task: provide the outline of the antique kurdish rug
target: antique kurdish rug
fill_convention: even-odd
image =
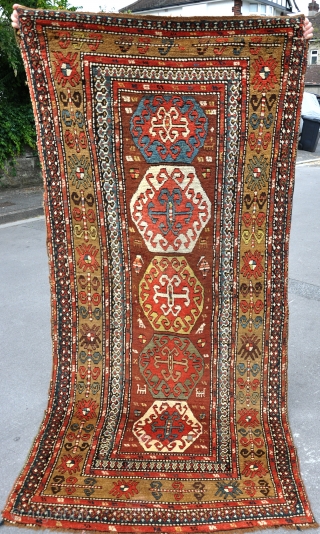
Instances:
[[[303,18],[238,18],[196,19],[24,10],[20,12],[20,41],[34,107],[45,186],[45,201],[51,281],[53,376],[46,416],[24,468],[7,503],[3,518],[16,524],[129,533],[197,533],[278,526],[313,526],[314,522],[301,480],[287,419],[287,362],[288,306],[287,299],[288,245],[298,126],[306,53],[302,32]]]

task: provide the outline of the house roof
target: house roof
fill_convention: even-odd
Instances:
[[[305,84],[308,85],[315,85],[320,86],[320,65],[309,65],[307,68],[305,78]]]
[[[128,10],[132,11],[133,13],[137,13],[143,11],[154,9],[163,9],[168,7],[183,6],[190,4],[194,4],[204,2],[204,0],[138,0],[119,10],[121,12]]]
[[[157,9],[163,9],[171,7],[176,7],[180,6],[193,5],[198,3],[202,3],[206,0],[138,0],[118,10],[120,13],[128,10],[133,13],[137,13]],[[291,11],[291,8],[285,8],[285,6],[278,5],[277,0],[261,0],[262,3],[268,4],[276,6],[281,7],[286,11]],[[292,4],[292,0],[287,0],[290,6]]]

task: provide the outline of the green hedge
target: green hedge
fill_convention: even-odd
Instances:
[[[15,105],[2,99],[0,103],[0,168],[4,167],[6,161],[14,161],[15,156],[19,154],[26,145],[34,149],[36,148],[36,134],[32,109],[30,103],[19,105]]]
[[[26,145],[34,150],[36,146],[36,136],[32,108],[20,51],[17,45],[14,31],[11,26],[12,0],[1,0],[0,9],[0,170],[8,160],[14,163],[14,159]],[[33,8],[61,9],[74,11],[80,7],[72,7],[67,0],[28,0],[28,5]]]

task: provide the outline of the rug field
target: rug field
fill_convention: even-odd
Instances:
[[[36,118],[39,154],[43,168],[51,292],[53,371],[47,412],[26,464],[10,496],[3,514],[6,521],[19,525],[125,533],[203,533],[241,529],[259,529],[280,526],[304,527],[316,525],[303,487],[287,418],[288,252],[297,139],[307,50],[302,33],[303,17],[162,18],[146,16],[39,11],[19,9],[21,47]]]

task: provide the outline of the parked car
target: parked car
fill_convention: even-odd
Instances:
[[[303,121],[302,126],[300,121],[300,136],[298,148],[310,152],[315,152],[317,147],[320,136],[320,95],[304,92],[303,96],[301,116]]]
[[[318,94],[315,95],[318,101],[318,102],[320,106],[320,95]]]

